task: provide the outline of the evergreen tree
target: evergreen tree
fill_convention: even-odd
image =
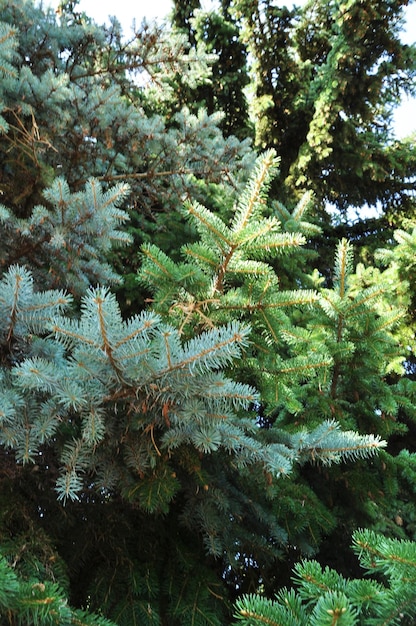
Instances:
[[[400,42],[400,32],[403,22],[403,9],[408,2],[363,2],[359,0],[336,2],[310,2],[298,10],[278,7],[268,0],[256,2],[236,0],[232,4],[234,14],[241,24],[241,37],[251,55],[255,94],[256,142],[261,147],[274,147],[281,158],[281,179],[290,198],[296,189],[313,188],[316,198],[342,209],[380,204],[383,208],[404,211],[413,206],[412,192],[415,170],[414,158],[408,144],[393,139],[392,115],[403,93],[414,94],[415,48]]]
[[[199,0],[187,2],[175,0],[171,21],[179,31],[185,33],[192,48],[204,47],[213,56],[211,80],[208,84],[198,86],[194,89],[183,90],[178,98],[178,102],[183,102],[197,109],[203,107],[210,113],[221,111],[225,115],[220,125],[225,136],[234,135],[241,139],[252,136],[253,131],[249,119],[249,109],[247,96],[245,90],[250,81],[247,69],[247,50],[239,35],[239,28],[230,9],[230,0],[223,1],[216,11],[202,12]]]
[[[251,343],[238,369],[243,380],[254,381],[260,392],[261,403],[255,407],[265,443],[287,444],[292,436],[304,438],[306,429],[328,437],[336,419],[345,428],[366,436],[375,432],[386,439],[406,433],[408,420],[414,420],[414,389],[410,382],[403,382],[405,352],[395,338],[395,328],[405,317],[405,311],[391,307],[392,283],[380,274],[376,285],[362,286],[353,273],[352,247],[345,239],[339,243],[334,271],[335,283],[332,289],[325,288],[317,270],[309,278],[285,257],[285,252],[293,252],[305,239],[301,232],[312,229],[305,219],[307,199],[303,200],[291,215],[279,204],[265,209],[264,193],[270,183],[274,154],[268,153],[258,165],[258,171],[227,223],[200,205],[188,204],[183,211],[198,231],[199,241],[182,247],[184,261],[176,263],[154,245],[145,247],[140,279],[152,287],[154,308],[173,321],[185,337],[199,329],[214,327],[230,319],[249,322],[251,327]],[[386,531],[391,529],[403,503],[403,458],[384,452],[370,465],[358,462],[313,472],[297,448],[298,466],[288,481],[275,481],[272,472],[247,478],[254,500],[261,484],[267,491],[268,503],[259,499],[258,504],[270,509],[291,544],[305,551],[320,549],[324,559],[343,560],[342,537],[360,524],[374,524]],[[250,553],[266,589],[275,586],[273,564]],[[316,289],[284,290],[279,283],[291,270],[301,284],[309,284]],[[317,460],[322,452],[324,464],[339,460],[338,453],[333,457],[316,444],[310,458]],[[278,211],[289,231],[282,232],[276,219]],[[339,547],[336,556],[331,549],[335,541]],[[322,534],[330,535],[321,546]],[[335,429],[335,442],[340,433]]]
[[[204,190],[219,183],[233,191],[244,180],[253,160],[248,142],[240,142],[234,137],[224,138],[219,127],[222,117],[219,112],[208,113],[202,110],[194,114],[176,105],[176,92],[179,84],[192,88],[208,79],[210,56],[202,50],[188,52],[185,36],[145,25],[124,39],[119,23],[115,20],[108,26],[100,27],[84,14],[76,10],[76,3],[62,3],[59,13],[21,0],[0,3],[2,25],[0,98],[3,131],[0,137],[2,201],[18,218],[29,219],[36,206],[45,204],[44,189],[51,187],[58,173],[67,183],[72,194],[83,191],[91,177],[102,183],[104,193],[112,185],[129,183],[129,229],[136,247],[149,237],[162,243],[174,230],[178,231],[176,205],[183,196],[206,197]],[[136,270],[138,261],[133,249],[132,253],[113,256],[112,265],[125,275]],[[4,263],[23,263],[28,243],[13,246],[10,239]],[[141,301],[139,295],[130,293],[130,298]],[[14,236],[18,241],[20,234],[18,225]]]
[[[270,193],[292,209],[307,188],[314,191],[315,205],[309,219],[321,226],[322,234],[312,236],[310,245],[319,251],[319,270],[330,277],[334,249],[340,239],[346,238],[354,242],[356,257],[368,264],[374,264],[374,251],[393,235],[393,230],[414,213],[414,137],[398,141],[394,134],[393,115],[402,97],[414,94],[415,46],[402,43],[401,36],[407,2],[313,2],[290,8],[265,0],[258,1],[233,0],[221,3],[214,12],[213,24],[218,13],[224,14],[238,29],[238,41],[247,48],[249,84],[250,120],[254,125],[257,148],[273,147],[281,159],[280,174]],[[218,59],[223,79],[232,80],[238,75],[229,76],[227,60]],[[375,207],[378,217],[366,218],[368,206]],[[215,46],[216,32],[210,31],[211,44],[206,40],[207,46]],[[192,106],[198,98],[193,94],[191,98]]]
[[[16,462],[26,466],[42,464],[43,476],[37,487],[55,489],[59,501],[72,500],[71,514],[91,525],[93,547],[98,541],[95,517],[98,513],[113,525],[115,502],[126,510],[125,523],[155,518],[158,529],[165,524],[162,515],[171,518],[179,536],[200,538],[182,571],[193,572],[192,560],[205,549],[219,571],[238,569],[248,556],[260,562],[274,560],[287,540],[285,531],[267,508],[267,497],[255,497],[253,477],[258,489],[289,473],[295,463],[305,464],[312,459],[325,464],[364,458],[385,445],[380,437],[341,430],[333,420],[296,433],[264,431],[256,426],[256,413],[248,410],[260,401],[255,390],[235,374],[234,360],[262,333],[253,318],[255,333],[249,341],[249,325],[221,312],[217,323],[199,308],[205,327],[190,331],[172,312],[170,325],[155,312],[148,310],[124,321],[114,296],[104,287],[90,288],[82,299],[79,315],[67,311],[72,299],[61,291],[37,291],[30,271],[14,264],[1,280],[1,304],[3,372],[1,394],[2,444]],[[204,208],[195,205],[202,233],[211,240],[213,225],[221,260],[216,282],[197,268],[177,267],[152,246],[156,262],[175,290],[180,274],[193,285],[210,284],[220,296],[228,279],[228,272],[264,278],[262,292],[274,273],[268,263],[249,259],[246,254],[296,246],[296,236],[277,232],[274,218],[261,218],[260,212],[273,156],[266,154],[237,207],[230,229]],[[132,615],[142,614],[144,603],[152,608],[147,619],[164,621],[170,615],[183,625],[190,622],[189,612],[196,601],[203,622],[220,619],[215,599],[204,598],[194,580],[188,582],[186,592],[164,587],[166,574],[161,575],[159,557],[125,552],[132,539],[127,533],[125,547],[115,544],[125,556],[127,569],[117,566],[113,578],[108,573],[116,556],[107,545],[107,551],[89,571],[86,588],[75,596],[78,605],[87,604],[89,588],[94,598],[112,597],[110,605],[102,600],[109,615],[122,623],[131,623]],[[42,504],[37,491],[23,509],[36,508],[39,519],[32,522],[51,533],[57,518],[63,517],[65,528],[73,524],[56,505]],[[165,546],[171,527],[156,538],[150,529],[148,539],[157,551],[168,550],[167,568],[177,572],[178,540],[171,537]],[[311,293],[274,293],[283,308],[311,300]],[[323,368],[312,361],[298,363],[299,377],[306,370]],[[203,262],[208,249],[196,242],[191,249]],[[273,321],[274,305],[266,297],[265,318]],[[201,572],[218,587],[223,574],[217,578],[208,570]],[[55,529],[49,539],[54,544],[65,540]],[[116,591],[127,586],[130,590],[127,601]],[[68,248],[78,233],[67,232]],[[100,608],[95,599],[88,602],[92,608]],[[186,309],[178,304],[178,311],[186,316]]]
[[[216,22],[197,13],[190,25],[203,35],[191,49],[183,34],[144,25],[126,41],[116,20],[101,29],[71,2],[62,2],[58,14],[23,0],[1,1],[0,61],[1,168],[0,247],[0,553],[0,606],[4,623],[104,623],[182,626],[230,623],[231,599],[237,592],[277,588],[286,576],[275,576],[277,563],[287,568],[292,556],[318,550],[328,529],[340,533],[368,520],[390,530],[414,484],[413,451],[384,449],[391,436],[400,436],[414,417],[414,388],[403,378],[400,313],[389,308],[396,294],[390,281],[376,290],[364,285],[367,275],[353,271],[350,245],[343,240],[338,247],[334,286],[312,271],[313,255],[301,246],[318,232],[307,216],[313,201],[307,193],[292,209],[267,198],[277,167],[275,152],[266,152],[247,179],[254,157],[248,142],[222,134],[220,124],[233,116],[217,113],[219,94],[211,103],[212,111],[182,109],[179,95],[205,85],[216,62],[204,49],[206,33]],[[234,33],[236,16],[225,1],[219,29]],[[115,296],[111,289],[127,275],[130,284]],[[363,503],[366,485],[371,487],[371,505]],[[333,503],[342,482],[347,496]],[[396,534],[410,532],[410,516],[403,527]],[[391,497],[390,508],[380,488]]]

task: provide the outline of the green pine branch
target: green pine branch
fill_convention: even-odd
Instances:
[[[416,559],[416,546],[414,542],[391,539],[369,530],[358,530],[353,533],[353,549],[367,574],[379,573],[383,575],[384,584],[373,578],[348,579],[329,567],[323,567],[316,561],[302,561],[295,565],[293,579],[295,587],[291,589],[281,589],[274,600],[257,595],[245,596],[236,602],[236,623],[245,626],[259,626],[265,624],[284,626],[298,626],[317,625],[340,626],[362,624],[411,624],[416,616],[414,587]]]
[[[33,579],[27,580],[17,574],[4,557],[0,554],[0,613],[3,623],[36,624],[40,626],[51,626],[55,624],[67,624],[73,626],[115,626],[113,622],[97,614],[88,613],[69,606],[67,597],[58,584],[52,582]]]

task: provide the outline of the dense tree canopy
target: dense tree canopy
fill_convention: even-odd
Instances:
[[[143,25],[125,37],[117,20],[100,27],[71,1],[63,1],[56,12],[30,0],[0,1],[0,613],[4,624],[60,624],[186,626],[232,624],[235,615],[247,626],[282,619],[284,624],[369,624],[382,615],[389,625],[414,614],[413,585],[403,584],[403,570],[388,561],[398,553],[414,568],[416,531],[414,496],[416,482],[414,340],[414,136],[399,143],[392,138],[391,116],[402,90],[414,93],[415,49],[399,42],[403,2],[352,0],[307,3],[303,9],[278,8],[269,1],[223,0],[215,13],[198,12],[199,2],[175,2],[171,28]],[[383,216],[374,222],[347,223],[344,208],[379,203]],[[352,534],[364,566],[387,578],[364,582],[349,549]],[[403,612],[389,610],[400,596]],[[293,563],[297,589],[289,589]],[[278,596],[273,604],[259,595]],[[331,218],[328,202],[339,211]]]

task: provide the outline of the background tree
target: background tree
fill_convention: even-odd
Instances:
[[[231,5],[242,26],[241,35],[253,60],[251,70],[254,76],[257,144],[262,147],[274,147],[281,158],[281,176],[289,195],[297,189],[312,188],[318,199],[342,209],[380,203],[385,208],[410,207],[414,176],[414,162],[406,144],[394,139],[392,128],[393,112],[403,93],[414,94],[415,48],[400,42],[400,30],[403,25],[403,8],[408,2],[380,2],[374,3],[355,1],[306,3],[300,10],[277,7],[266,0],[255,3],[238,0]]]
[[[250,81],[247,69],[247,53],[246,46],[239,35],[238,25],[232,13],[230,0],[223,0],[220,4],[220,10],[205,12],[201,10],[200,0],[183,2],[175,1],[171,19],[172,23],[179,31],[185,34],[192,48],[204,47],[208,53],[215,55],[211,67],[211,78],[209,83],[185,90],[178,97],[178,103],[185,103],[197,110],[202,107],[210,113],[221,111],[224,116],[221,122],[221,128],[225,136],[233,135],[241,139],[253,136],[253,130],[249,118],[249,109],[247,96],[245,89]]]

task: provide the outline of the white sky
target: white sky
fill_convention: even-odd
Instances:
[[[80,10],[85,12],[99,22],[104,22],[109,15],[116,16],[123,26],[123,30],[128,31],[134,19],[139,24],[145,16],[148,21],[154,20],[161,21],[168,15],[172,8],[173,4],[172,0],[117,0],[115,3],[114,0],[80,0],[78,6]],[[208,8],[211,3],[210,0],[206,0],[202,2],[203,8]],[[59,4],[59,0],[50,0],[52,5]]]
[[[155,19],[159,21],[166,17],[172,8],[173,3],[172,0],[136,0],[135,2],[131,0],[99,0],[80,0],[79,5],[80,10],[84,11],[98,22],[105,21],[109,15],[115,15],[123,25],[123,28],[128,29],[135,18],[139,24],[144,16],[149,20]],[[404,37],[405,43],[414,43],[416,40],[416,3],[412,2],[406,9],[407,17],[407,32]],[[305,0],[276,0],[276,4],[292,6],[292,4],[301,5],[305,3]],[[215,0],[201,0],[202,9],[207,9],[215,3]],[[49,0],[50,4],[58,6],[59,0]]]
[[[154,20],[161,21],[168,15],[172,8],[173,0],[116,0],[80,0],[78,6],[80,11],[84,11],[99,23],[105,22],[109,15],[116,15],[124,30],[127,34],[134,20],[139,25],[144,17],[149,21]],[[406,136],[416,129],[416,99],[406,99],[395,115],[395,122],[396,136],[401,137]],[[416,1],[406,8],[406,30],[403,34],[403,42],[408,43],[416,43]],[[301,5],[306,0],[279,0],[279,4],[291,6],[292,4]],[[208,9],[216,0],[202,0],[201,4],[203,8]],[[49,5],[58,6],[60,0],[48,0]]]

